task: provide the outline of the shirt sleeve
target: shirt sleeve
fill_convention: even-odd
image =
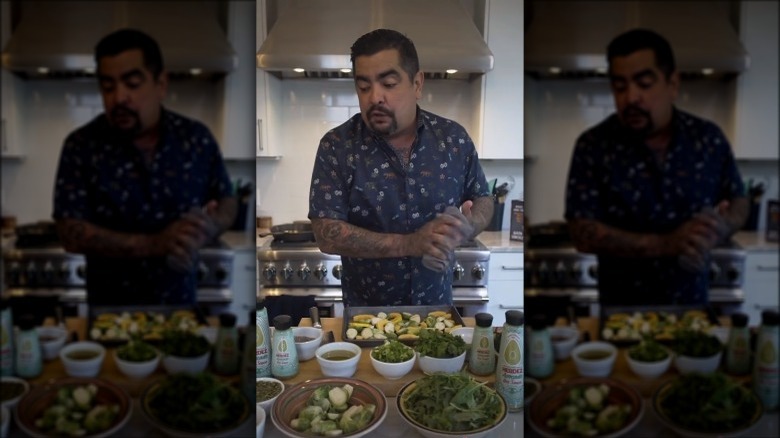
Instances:
[[[599,184],[598,178],[602,173],[597,168],[597,145],[594,139],[587,132],[577,139],[571,158],[566,184],[565,205],[565,215],[566,220],[575,219],[597,219],[599,205],[598,196],[599,192],[598,188]]]
[[[477,198],[491,196],[488,186],[487,179],[479,161],[478,154],[471,138],[465,131],[463,137],[468,153],[466,160],[466,174],[464,195],[464,199],[461,200],[461,204],[467,200],[472,200]]]
[[[208,199],[213,199],[217,200],[228,197],[233,196],[233,189],[231,180],[227,170],[221,150],[215,138],[207,127],[202,126],[203,131],[203,137],[204,141],[208,147],[208,158],[210,161],[210,178],[208,184]]]
[[[719,197],[718,201],[724,200],[728,200],[739,197],[745,196],[746,192],[743,180],[736,163],[736,160],[731,146],[724,134],[716,125],[712,125],[714,140],[715,145],[721,148],[722,163],[721,164],[722,174]]]
[[[347,220],[349,211],[349,186],[351,182],[351,177],[347,176],[347,160],[340,155],[336,146],[341,144],[334,132],[330,130],[321,140],[317,152],[312,173],[310,189],[308,219],[320,219],[324,218],[340,220]]]
[[[55,220],[68,218],[75,219],[87,219],[88,200],[86,163],[83,151],[86,146],[83,142],[80,142],[75,134],[70,134],[66,139],[61,150],[55,181],[53,193],[53,212],[52,216]]]

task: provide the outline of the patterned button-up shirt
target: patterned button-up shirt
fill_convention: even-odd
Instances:
[[[324,135],[319,145],[311,181],[309,219],[324,218],[341,220],[373,232],[408,234],[414,232],[449,206],[459,206],[465,201],[489,195],[486,179],[472,141],[463,127],[455,122],[417,108],[417,139],[412,148],[410,161],[405,167],[390,145],[366,126],[359,114]],[[452,272],[439,273],[425,268],[418,257],[386,258],[356,258],[342,256],[343,272],[341,282],[345,306],[452,304]]]
[[[705,207],[714,207],[719,201],[743,195],[744,188],[730,145],[721,130],[713,123],[675,109],[672,120],[673,136],[663,162],[659,163],[642,140],[633,139],[614,114],[579,137],[572,156],[567,185],[565,218],[595,219],[611,226],[638,233],[669,233]],[[696,274],[685,271],[675,257],[653,258],[633,258],[599,255],[599,285],[600,301],[605,304],[633,305],[660,304],[702,304],[708,301],[708,270]]]
[[[140,151],[126,139],[119,138],[109,126],[104,114],[68,135],[62,149],[54,190],[54,219],[67,218],[83,219],[98,226],[125,233],[157,233],[191,208],[200,208],[211,199],[219,199],[231,195],[232,187],[218,145],[207,127],[201,123],[163,109],[160,123],[162,134],[151,163],[147,165]],[[87,283],[88,301],[92,304],[194,304],[196,297],[196,275],[194,270],[185,274],[178,273],[169,268],[164,258],[131,259],[87,256]]]

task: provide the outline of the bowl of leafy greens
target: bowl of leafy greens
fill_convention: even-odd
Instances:
[[[705,373],[711,373],[717,370],[721,362],[724,346],[716,336],[704,332],[691,330],[679,330],[676,334],[672,347],[675,353],[674,364],[680,374],[686,374],[694,372]]]
[[[15,411],[15,420],[17,425],[26,436],[35,437],[66,436],[77,436],[93,438],[113,435],[122,436],[118,432],[129,420],[132,410],[132,400],[125,390],[104,379],[76,377],[58,379],[33,388],[19,401]]]
[[[385,395],[376,387],[366,382],[356,379],[344,377],[324,377],[305,381],[286,389],[274,404],[271,410],[271,419],[277,430],[289,437],[333,436],[358,437],[366,435],[378,428],[387,416],[387,403]]]
[[[158,350],[148,343],[139,339],[134,339],[114,350],[113,354],[115,362],[118,368],[123,374],[132,379],[141,379],[146,377],[153,373],[158,367],[161,355]]]
[[[506,401],[493,389],[465,373],[456,374],[435,374],[423,377],[407,384],[400,390],[396,398],[398,410],[403,420],[424,436],[431,438],[447,438],[467,436],[474,438],[484,437],[492,432],[505,421],[507,413]]]
[[[140,401],[142,413],[150,423],[168,436],[187,437],[223,437],[236,436],[236,432],[247,422],[253,419],[255,411],[251,411],[250,402],[244,394],[230,382],[223,380],[208,372],[195,374],[181,373],[165,377],[152,383],[144,389]]]
[[[669,349],[661,344],[653,338],[648,337],[636,344],[628,348],[625,352],[626,360],[630,369],[638,376],[645,379],[651,379],[656,378],[664,374],[669,368],[672,361],[673,355]]]
[[[762,401],[750,389],[720,372],[708,374],[694,373],[680,376],[661,385],[654,394],[652,400],[653,407],[659,419],[679,436],[701,438],[750,436],[750,432],[763,415]]]
[[[388,340],[382,345],[372,348],[370,355],[372,365],[376,372],[389,380],[397,380],[409,373],[413,368],[416,358],[415,351],[410,347],[397,340]]]
[[[164,368],[169,374],[173,374],[182,372],[194,374],[205,371],[208,366],[211,355],[211,345],[205,336],[179,330],[169,330],[164,333],[160,345],[160,349],[163,353],[162,362]]]
[[[442,373],[456,373],[461,371],[465,362],[466,350],[466,344],[462,337],[449,333],[432,330],[422,330],[419,335],[419,338],[414,347],[420,368],[425,374]]]
[[[626,435],[639,423],[643,416],[644,404],[641,394],[634,388],[618,380],[604,377],[581,377],[561,381],[542,390],[525,409],[528,422],[536,433],[547,438],[566,436],[583,436],[605,438],[611,438]]]

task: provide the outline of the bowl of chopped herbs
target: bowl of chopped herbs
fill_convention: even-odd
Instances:
[[[157,349],[147,342],[140,339],[134,339],[114,350],[114,361],[121,372],[128,377],[134,379],[141,379],[146,377],[153,373],[158,367],[161,355]]]
[[[625,353],[627,362],[631,370],[638,376],[642,378],[649,379],[657,378],[665,373],[669,368],[671,364],[673,356],[672,352],[666,347],[653,338],[648,337],[636,344],[628,348]]]
[[[372,348],[370,355],[372,365],[376,372],[389,380],[397,380],[409,373],[413,368],[416,358],[413,348],[397,340],[388,340],[382,345]]]
[[[465,362],[466,350],[466,344],[462,337],[449,333],[433,330],[420,330],[419,338],[413,349],[417,352],[417,360],[422,371],[426,374],[431,374],[439,372],[448,373],[456,373],[461,371]]]
[[[686,374],[694,372],[705,373],[711,373],[717,370],[721,362],[724,346],[716,336],[700,331],[686,329],[677,331],[672,347],[675,353],[674,362],[676,368],[682,374]]]
[[[477,380],[467,374],[459,373],[455,374],[436,374],[423,377],[407,384],[400,390],[396,398],[398,410],[403,420],[424,436],[434,438],[467,436],[477,438],[488,435],[503,423],[506,418],[507,408],[504,399],[485,383]]]

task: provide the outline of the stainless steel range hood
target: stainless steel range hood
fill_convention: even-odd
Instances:
[[[115,30],[126,27],[136,28],[148,33],[157,40],[162,50],[166,70],[174,77],[211,77],[223,75],[235,69],[238,59],[218,21],[221,9],[226,6],[218,1],[183,2],[179,1],[22,1],[14,4],[18,7],[18,22],[2,55],[2,66],[26,78],[70,78],[94,75],[95,65],[93,51],[95,46],[102,37]]]
[[[604,77],[607,69],[606,47],[613,38],[624,31],[638,27],[648,28],[657,31],[668,39],[674,51],[678,69],[684,77],[715,78],[734,76],[749,67],[749,57],[735,30],[734,2],[726,1],[552,1],[536,0],[527,3],[527,23],[525,38],[525,71],[533,76],[541,78],[573,78]]]
[[[458,0],[290,0],[286,10],[281,11],[279,16],[257,54],[257,66],[284,78],[307,77],[328,78],[351,77],[351,73],[342,73],[341,70],[351,68],[350,49],[355,40],[364,34],[378,28],[388,28],[400,31],[413,41],[418,52],[421,70],[434,77],[449,78],[462,78],[486,73],[493,68],[493,55],[469,14]],[[305,69],[298,74],[292,69]],[[446,73],[455,69],[458,73]]]

